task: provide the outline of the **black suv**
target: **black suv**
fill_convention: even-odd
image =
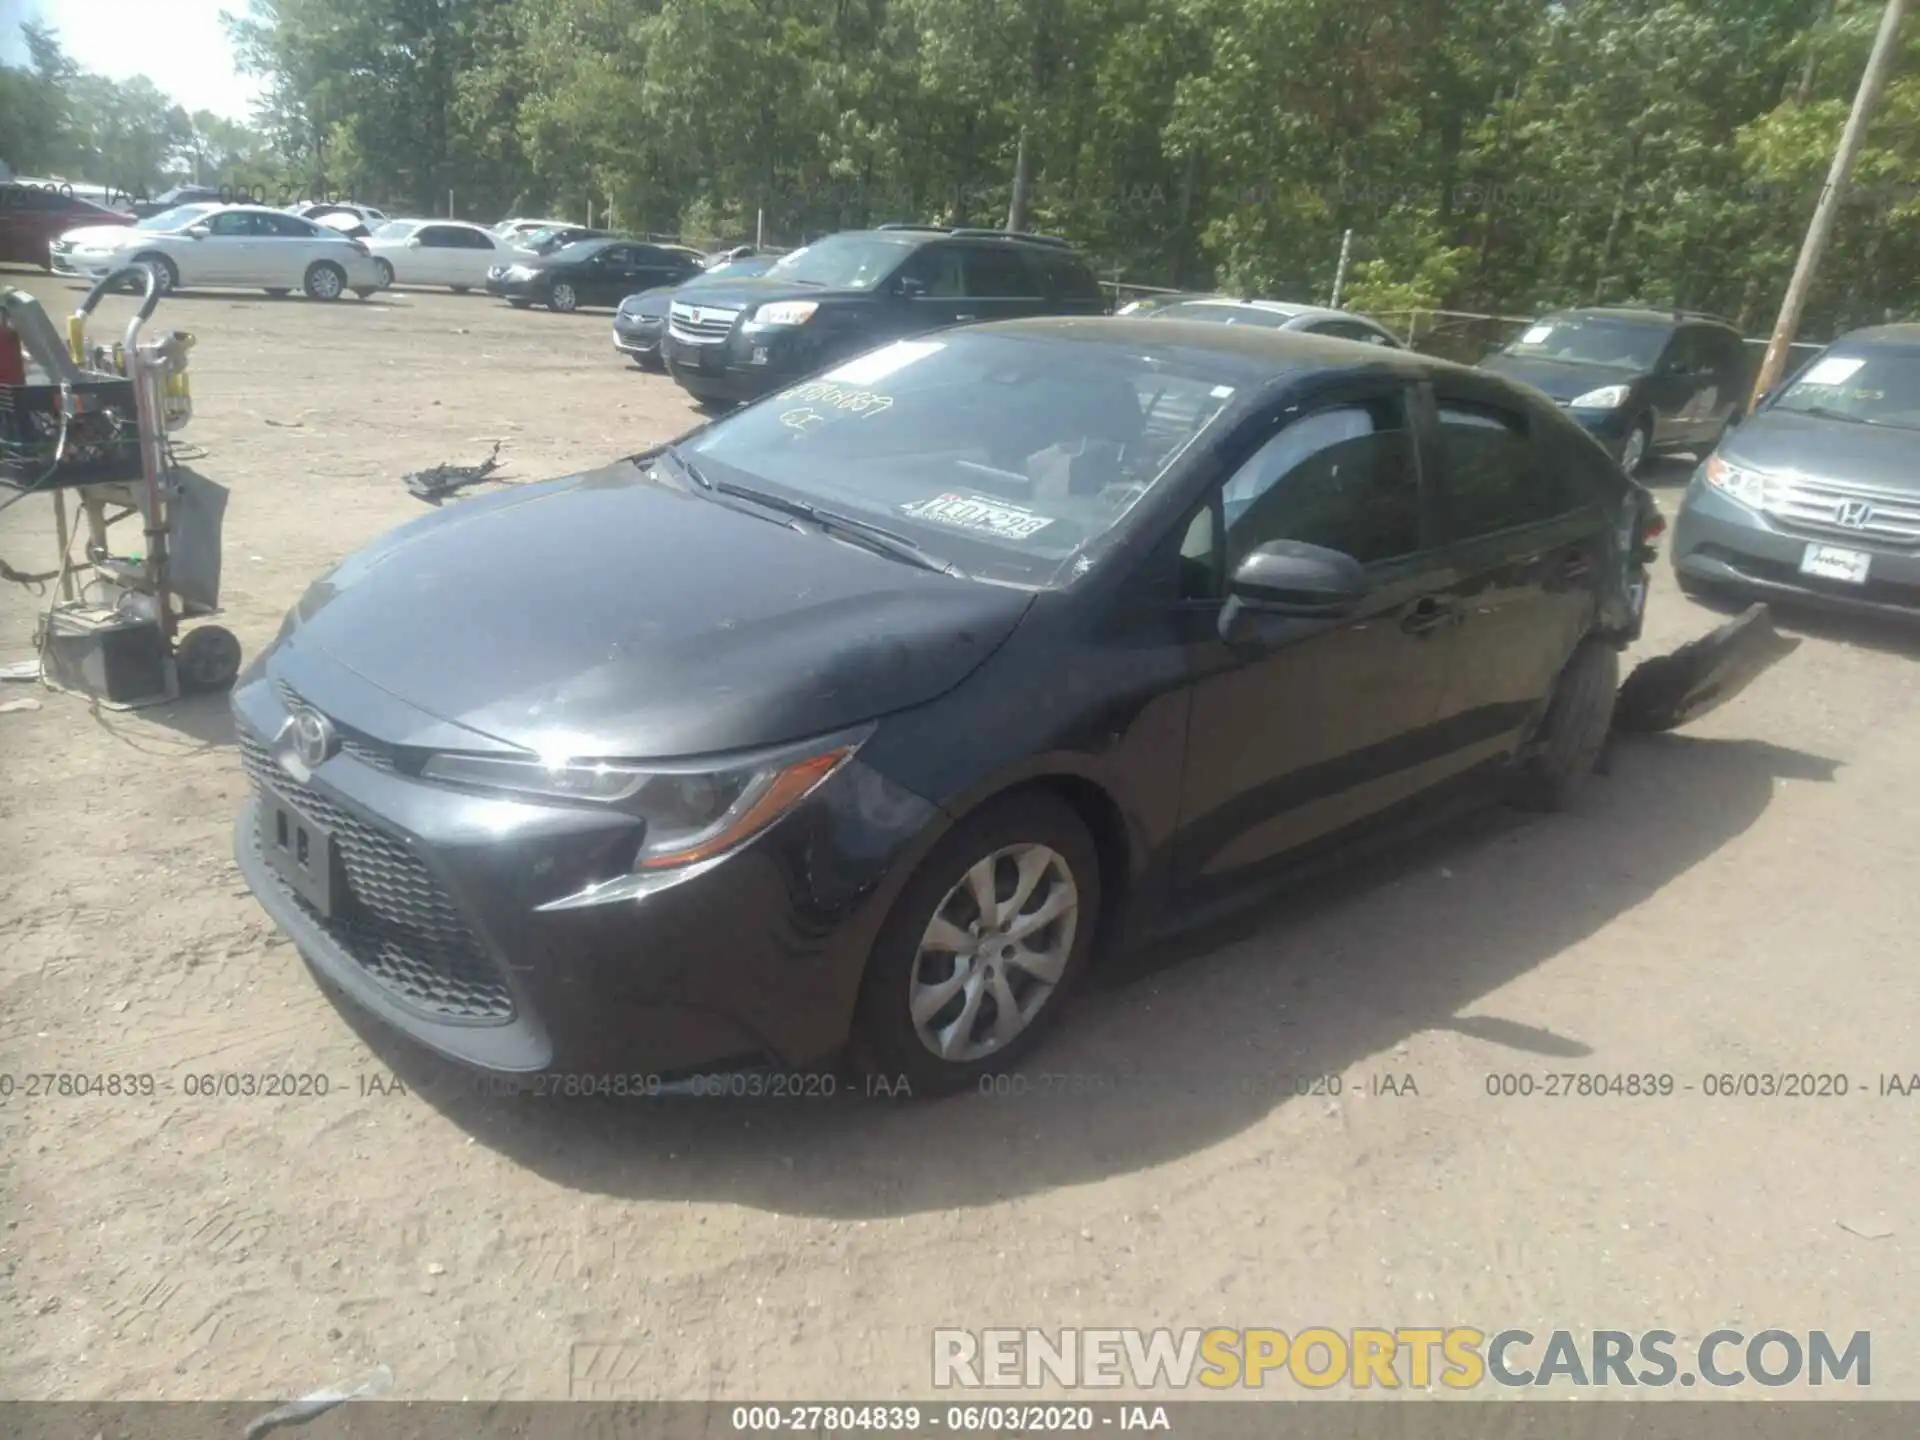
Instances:
[[[890,341],[957,324],[1050,314],[1091,315],[1106,313],[1109,304],[1091,270],[1066,242],[1052,237],[979,229],[886,225],[873,230],[836,233],[785,256],[761,278],[703,286],[672,305],[661,353],[678,384],[705,403],[749,401],[853,355]]]
[[[1754,374],[1754,360],[1738,330],[1723,320],[1693,313],[1622,308],[1596,308],[1552,313],[1534,322],[1513,342],[1481,361],[1482,367],[1531,384],[1567,408],[1568,414],[1601,440],[1631,476],[1651,454],[1674,450],[1709,452],[1742,411]]]

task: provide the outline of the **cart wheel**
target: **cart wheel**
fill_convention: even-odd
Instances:
[[[175,649],[175,662],[183,690],[202,692],[222,690],[231,685],[237,675],[241,659],[241,645],[233,633],[220,626],[203,625],[185,634]]]

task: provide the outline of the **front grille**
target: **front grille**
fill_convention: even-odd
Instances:
[[[490,959],[441,884],[403,842],[355,816],[311,788],[294,782],[262,744],[243,734],[240,745],[244,769],[255,786],[276,792],[329,829],[349,894],[338,896],[333,916],[322,916],[289,886],[280,887],[379,984],[417,1008],[445,1018],[503,1023],[515,1015],[511,996]]]
[[[1920,497],[1911,492],[1893,491],[1803,476],[1770,476],[1765,514],[1786,527],[1823,534],[1904,547],[1920,546]]]
[[[340,741],[341,750],[363,764],[382,771],[393,772],[397,770],[396,757],[392,749],[363,733],[333,722]],[[276,681],[276,689],[283,704],[289,707],[307,704],[288,684]]]
[[[669,332],[677,340],[687,343],[702,344],[727,339],[740,312],[736,309],[719,309],[689,305],[677,302],[671,305]]]

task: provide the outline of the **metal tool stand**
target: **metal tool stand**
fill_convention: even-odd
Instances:
[[[192,418],[185,371],[192,337],[175,332],[142,342],[141,332],[161,299],[155,275],[142,265],[111,273],[94,286],[69,322],[66,355],[38,357],[59,384],[19,387],[10,408],[38,402],[43,417],[57,387],[60,433],[36,479],[20,478],[39,461],[14,459],[0,470],[0,483],[51,491],[59,555],[59,601],[48,613],[37,641],[45,680],[56,688],[80,691],[108,708],[129,709],[174,700],[185,690],[223,689],[237,676],[241,651],[236,637],[222,627],[204,624],[183,632],[182,621],[218,613],[211,585],[200,583],[184,594],[174,570],[175,530],[183,483],[170,462],[167,435]],[[158,628],[158,663],[141,694],[102,693],[110,688],[55,660],[50,650],[64,638],[126,626],[129,620]],[[119,345],[87,347],[85,323],[102,296],[131,282],[144,289],[143,301]],[[23,291],[6,296],[9,318],[30,344],[50,329],[43,314],[21,317]],[[139,555],[113,555],[111,530],[137,515],[143,540]],[[70,564],[74,519],[66,500],[71,491],[86,538],[86,563]]]

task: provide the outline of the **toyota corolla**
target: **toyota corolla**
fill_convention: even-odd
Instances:
[[[886,345],[663,446],[596,471],[462,502],[392,532],[314,584],[234,691],[240,745],[253,785],[234,837],[246,880],[324,983],[442,1055],[493,1071],[675,1076],[715,1066],[813,1068],[851,1056],[924,1092],[960,1087],[1013,1062],[1055,1021],[1092,960],[1246,895],[1442,791],[1497,782],[1531,805],[1565,804],[1591,767],[1609,724],[1620,648],[1638,634],[1653,507],[1592,439],[1531,389],[1424,357],[1320,337],[1174,321],[1034,318]]]

